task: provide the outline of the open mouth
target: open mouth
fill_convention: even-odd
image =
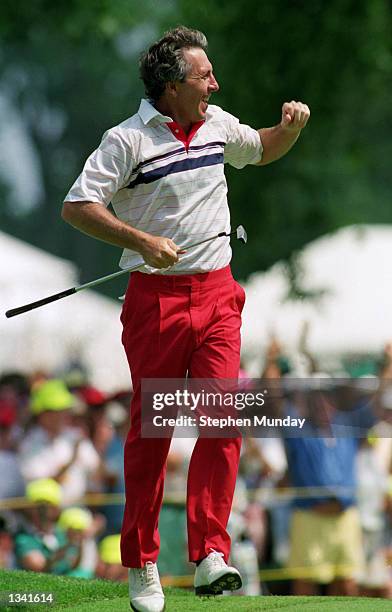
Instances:
[[[203,98],[202,98],[201,102],[203,111],[206,111],[208,107],[209,97],[210,96]]]

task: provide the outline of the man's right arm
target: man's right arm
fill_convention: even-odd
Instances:
[[[95,238],[122,248],[130,249],[141,254],[146,264],[156,268],[166,268],[177,262],[179,248],[170,238],[155,236],[139,230],[120,220],[102,204],[94,202],[83,201],[73,202],[67,201],[63,203],[62,218],[68,223],[82,232]]]

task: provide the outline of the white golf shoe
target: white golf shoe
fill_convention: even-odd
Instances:
[[[128,573],[129,589],[130,605],[132,609],[137,612],[162,612],[165,608],[164,596],[160,582],[157,564],[148,561],[143,568],[130,568]]]
[[[242,587],[242,581],[240,573],[236,568],[228,566],[225,562],[222,553],[212,551],[196,568],[194,580],[195,593],[198,595],[219,595],[225,590],[236,590]]]

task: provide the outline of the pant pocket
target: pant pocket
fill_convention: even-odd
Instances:
[[[236,281],[234,281],[235,291],[235,297],[236,305],[240,314],[242,313],[246,299],[246,295],[244,290],[240,284]]]

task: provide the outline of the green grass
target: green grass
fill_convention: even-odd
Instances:
[[[130,610],[126,584],[95,580],[85,580],[19,571],[1,570],[0,575],[0,591],[23,592],[52,592],[56,601],[51,607],[36,604],[13,606],[0,605],[1,612],[19,612],[23,610],[51,610],[85,612],[124,612]],[[345,611],[362,612],[367,611],[386,612],[392,609],[391,601],[378,599],[317,597],[236,597],[196,598],[192,592],[173,588],[166,588],[166,612],[225,612],[260,611],[305,612],[340,612]]]

